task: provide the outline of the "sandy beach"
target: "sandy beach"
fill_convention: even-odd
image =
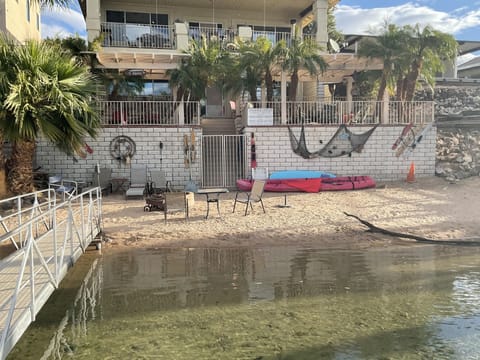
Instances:
[[[205,219],[206,201],[203,195],[195,195],[195,202],[187,222],[182,213],[169,215],[166,224],[162,211],[143,212],[144,200],[126,200],[120,193],[103,197],[104,230],[107,248],[138,247],[152,248],[163,247],[253,247],[281,245],[362,247],[385,246],[393,242],[406,242],[412,240],[402,240],[384,235],[366,232],[366,227],[353,218],[345,216],[344,211],[355,215],[375,225],[392,231],[408,233],[439,240],[465,239],[469,240],[480,237],[480,228],[478,221],[480,214],[480,177],[474,177],[455,183],[450,183],[439,177],[419,178],[413,184],[403,181],[382,183],[375,189],[341,192],[299,193],[287,193],[288,208],[281,208],[285,201],[283,193],[264,193],[265,215],[258,204],[254,204],[254,212],[244,216],[244,205],[240,204],[236,212],[232,213],[235,191],[220,196],[221,218],[217,213],[215,207],[211,208],[209,219]]]

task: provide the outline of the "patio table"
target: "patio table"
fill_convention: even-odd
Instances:
[[[230,191],[226,188],[207,188],[203,189],[199,189],[197,190],[197,194],[205,195],[206,196],[207,208],[207,212],[205,218],[206,219],[208,219],[209,213],[209,209],[210,203],[216,203],[218,215],[221,216],[219,206],[220,195],[228,192]]]

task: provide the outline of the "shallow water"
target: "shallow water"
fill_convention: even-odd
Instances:
[[[480,250],[475,248],[409,245],[405,246],[362,250],[285,247],[250,249],[164,249],[111,252],[99,258],[89,255],[82,257],[56,295],[41,312],[38,318],[7,359],[283,359],[480,359]]]

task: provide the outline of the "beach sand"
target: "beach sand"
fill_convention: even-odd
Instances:
[[[107,249],[130,247],[156,248],[161,247],[250,247],[295,245],[300,246],[324,246],[356,248],[388,245],[400,242],[408,244],[409,240],[400,240],[394,237],[366,232],[367,228],[354,218],[345,216],[344,212],[350,213],[387,230],[412,234],[439,240],[466,239],[480,238],[480,177],[472,177],[453,184],[439,177],[419,178],[413,184],[402,181],[382,183],[376,189],[337,192],[303,193],[287,193],[287,203],[291,207],[281,208],[285,200],[283,193],[264,193],[266,214],[262,212],[260,204],[254,204],[254,210],[244,217],[244,205],[239,203],[236,212],[232,213],[235,191],[220,195],[221,218],[217,213],[215,206],[211,206],[210,217],[205,219],[206,203],[204,195],[195,195],[195,204],[190,210],[190,219],[186,221],[183,214],[170,214],[165,224],[163,213],[159,211],[143,212],[144,200],[126,200],[120,193],[103,197],[103,226]]]

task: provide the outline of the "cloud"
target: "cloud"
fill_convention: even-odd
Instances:
[[[478,8],[472,11],[463,8],[459,8],[450,13],[439,11],[428,7],[411,3],[407,3],[402,5],[380,8],[364,9],[354,6],[345,6],[338,4],[335,12],[336,18],[337,28],[345,34],[370,34],[381,27],[385,21],[402,26],[407,24],[414,25],[418,23],[422,25],[431,25],[434,29],[451,34],[458,38],[463,32],[480,26],[480,11]]]
[[[42,38],[53,37],[66,37],[72,35],[78,34],[83,37],[86,37],[86,28],[85,21],[81,12],[71,9],[53,8],[55,9],[42,9],[41,26]]]

